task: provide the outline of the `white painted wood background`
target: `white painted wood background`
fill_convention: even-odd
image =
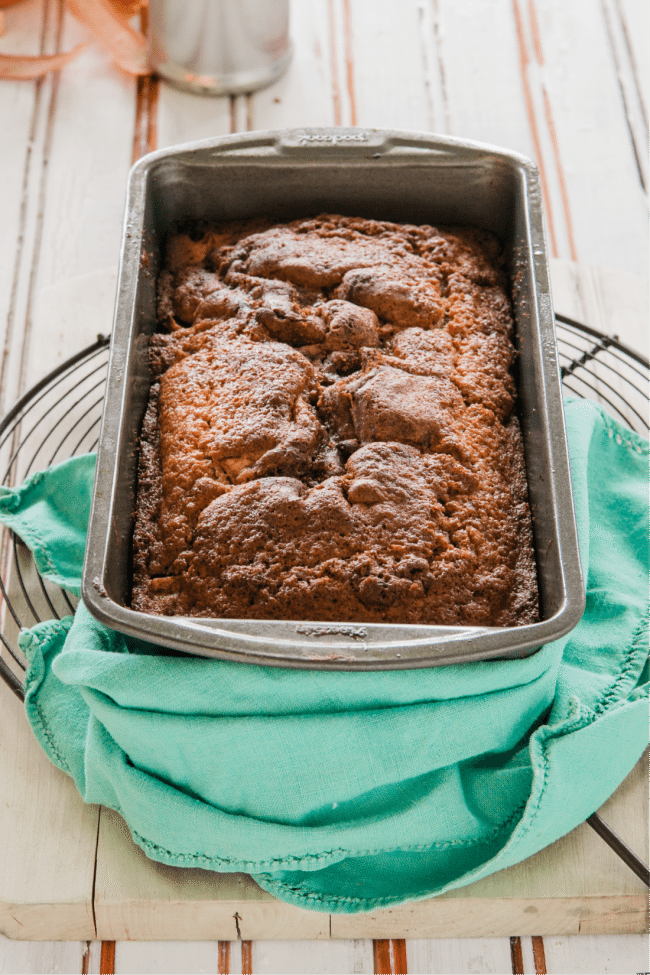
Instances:
[[[115,949],[115,972],[121,975],[195,975],[228,972],[239,975],[249,972],[261,975],[364,975],[374,972],[372,941],[257,941],[252,943],[251,966],[242,966],[241,943],[231,941],[227,969],[218,942],[117,942]],[[595,975],[600,972],[615,975],[634,975],[648,970],[647,939],[638,936],[570,936],[544,939],[546,971],[555,975]],[[472,975],[479,972],[488,975],[508,975],[512,972],[510,947],[507,939],[442,939],[410,940],[405,944],[409,975]],[[95,975],[114,970],[101,966],[100,942],[23,942],[0,939],[0,973],[48,973],[84,973]],[[523,972],[539,972],[534,959],[531,938],[522,938]]]
[[[542,176],[550,255],[647,277],[648,94],[650,83],[648,44],[650,6],[646,0],[293,0],[292,22],[295,56],[287,76],[262,93],[230,99],[197,98],[164,86],[148,88],[119,73],[96,45],[63,71],[36,82],[0,82],[0,415],[45,369],[76,348],[74,335],[52,334],[46,343],[31,334],[36,305],[42,290],[76,276],[115,266],[119,249],[126,175],[135,152],[240,130],[303,125],[357,125],[434,131],[475,139],[520,151],[537,160]],[[258,942],[246,945],[211,942],[118,942],[113,969],[120,973],[262,972],[267,973],[363,973],[376,971],[372,941]],[[521,938],[523,971],[556,973],[634,973],[648,970],[647,937],[635,936],[544,937],[544,960],[530,938]],[[443,939],[397,942],[392,950],[404,952],[410,973],[513,972],[509,939]],[[84,30],[65,11],[63,0],[28,0],[8,10],[0,50],[7,53],[54,53],[87,38]],[[96,943],[0,941],[0,973],[111,972],[110,951]],[[394,955],[383,971],[396,971]]]

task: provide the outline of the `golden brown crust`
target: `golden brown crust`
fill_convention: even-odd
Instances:
[[[516,626],[537,620],[537,590],[521,437],[514,409],[512,322],[498,243],[490,234],[470,229],[444,230],[325,215],[280,226],[257,221],[213,228],[197,240],[181,234],[168,242],[166,267],[159,277],[159,333],[152,338],[150,355],[155,384],[143,428],[134,549],[133,607],[144,612],[239,618]]]

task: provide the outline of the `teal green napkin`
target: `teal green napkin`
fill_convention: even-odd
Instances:
[[[648,446],[589,402],[572,401],[566,412],[581,549],[588,590],[585,617],[572,633],[527,658],[418,670],[368,673],[308,672],[167,655],[147,644],[106,629],[80,605],[74,618],[40,624],[20,636],[27,657],[26,712],[37,739],[53,762],[73,777],[84,800],[111,806],[126,819],[134,839],[150,857],[168,864],[251,873],[260,885],[285,901],[316,910],[352,913],[437,894],[468,883],[528,857],[578,825],[607,799],[639,759],[647,740]],[[30,545],[41,573],[77,593],[95,460],[88,455],[34,476],[16,491],[0,488],[0,517]]]

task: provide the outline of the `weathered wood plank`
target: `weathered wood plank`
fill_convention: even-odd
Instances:
[[[646,276],[647,272],[647,214],[621,97],[616,69],[600,4],[565,4],[549,0],[490,0],[486,3],[449,4],[431,0],[423,6],[422,23],[429,67],[426,77],[432,94],[434,124],[452,134],[514,149],[534,158],[540,167],[545,201],[550,250],[554,256],[614,267]],[[378,63],[388,57],[389,38],[385,38],[384,47],[377,52]],[[648,54],[640,52],[639,62],[646,63]]]
[[[21,704],[1,685],[2,705],[0,709],[0,779],[4,801],[0,805],[0,834],[5,840],[0,851],[0,933],[10,938],[22,940],[52,940],[93,939],[95,935],[92,901],[94,866],[98,824],[98,808],[81,802],[72,780],[49,763],[30,731]]]
[[[0,973],[11,975],[48,975],[48,973],[70,973],[76,975],[82,971],[83,954],[86,947],[85,942],[69,941],[31,941],[14,941],[0,936]]]
[[[642,0],[615,0],[620,29],[624,37],[624,44],[627,49],[631,67],[634,75],[641,110],[645,123],[646,129],[648,128],[650,91],[650,46],[647,41],[650,34],[650,6]]]
[[[620,98],[641,186],[646,193],[648,189],[648,164],[647,157],[648,125],[643,96],[636,67],[636,62],[620,4],[614,0],[601,0],[602,9],[608,42],[616,72]]]
[[[648,357],[648,320],[649,316],[647,283],[640,278],[607,269],[599,269],[567,262],[552,262],[553,293],[556,310],[609,336],[617,336],[622,343]],[[596,381],[579,369],[567,381],[567,386],[578,395],[594,396],[594,391],[602,393],[605,407],[618,418],[622,417],[643,433],[645,428],[639,418],[647,419],[647,391],[644,377],[633,364],[607,354],[602,358],[620,373],[620,379],[598,362],[591,363],[590,372],[607,383]],[[593,390],[585,386],[585,379],[594,386]],[[567,348],[567,353],[574,357],[574,353]],[[565,349],[563,341],[558,346]]]
[[[102,942],[95,940],[85,942],[82,962],[81,975],[101,975],[101,954]]]
[[[543,61],[537,67],[539,82],[547,94],[547,121],[552,118],[557,146],[556,178],[561,174],[566,186],[566,198],[562,203],[572,230],[577,260],[646,276],[648,267],[646,199],[639,177],[634,147],[630,134],[618,82],[617,67],[608,38],[603,8],[596,4],[573,5],[557,0],[534,0],[530,7],[536,14]],[[566,251],[559,250],[559,257],[570,257]]]
[[[7,388],[7,370],[10,347],[15,338],[15,332],[18,273],[24,246],[29,198],[27,192],[32,158],[31,141],[38,116],[39,103],[36,86],[32,83],[6,82],[0,86],[0,115],[3,119],[6,132],[11,132],[11,138],[5,138],[3,146],[4,177],[0,184],[0,212],[3,230],[0,240],[0,416],[4,411],[4,404],[12,393]],[[7,12],[3,42],[3,51],[13,54],[35,54],[38,43],[38,34],[35,38],[26,28],[42,21],[42,1],[30,0],[24,4]]]
[[[407,972],[406,949],[406,941],[402,939],[387,939],[381,938],[373,940],[373,957],[374,963],[373,968],[375,975],[403,975]]]
[[[371,941],[352,940],[320,942],[316,945],[300,940],[282,942],[261,940],[257,940],[253,942],[252,971],[257,975],[339,975],[344,972],[348,975],[370,975],[379,969],[373,968],[373,947]]]
[[[547,975],[547,969],[543,937],[539,936],[531,936],[531,944],[533,959],[533,967],[536,975]]]
[[[549,240],[550,252],[556,256],[571,257],[563,228],[561,202],[556,181],[553,155],[544,113],[543,94],[537,74],[534,42],[521,0],[491,0],[487,3],[442,4],[435,0],[430,0],[425,8],[431,10],[425,35],[432,65],[438,65],[431,75],[438,78],[438,98],[446,129],[453,135],[501,146],[518,151],[534,159],[539,167]],[[499,55],[496,59],[493,52],[498,46]]]
[[[115,975],[176,975],[180,972],[206,973],[206,975],[216,975],[222,971],[219,961],[219,941],[167,941],[163,942],[151,941],[123,941],[116,943],[115,954]],[[225,970],[229,975],[240,972],[240,968],[229,964]],[[230,961],[235,961],[235,952],[230,953]]]
[[[134,80],[113,67],[107,54],[96,45],[92,45],[60,73],[53,110],[43,213],[43,238],[36,285],[39,290],[72,277],[114,265],[119,257],[123,222],[126,176],[131,163],[136,91]],[[64,18],[60,45],[64,50],[89,37],[88,33],[67,13]]]
[[[193,95],[176,89],[167,82],[161,81],[158,94],[158,107],[157,138],[158,148],[219,136],[230,132],[230,98],[212,98]]]
[[[442,937],[437,939],[409,939],[406,944],[409,975],[467,975],[478,971],[487,975],[505,975],[511,971],[511,956],[508,938],[470,938],[459,939]]]
[[[515,932],[520,935],[533,935],[595,933],[642,933],[647,925],[647,897],[641,892],[636,897],[611,895],[606,896],[523,898],[515,894],[502,898],[495,896],[471,896],[475,891],[464,887],[463,897],[442,896],[433,900],[401,905],[393,909],[361,915],[332,915],[332,938],[402,937],[406,939],[422,938],[510,937]],[[532,864],[531,868],[534,872],[538,865]]]
[[[292,3],[291,8],[290,34],[294,45],[294,54],[287,73],[273,85],[252,95],[249,100],[249,110],[245,125],[238,124],[238,129],[279,129],[287,127],[316,126],[328,126],[335,123],[332,87],[332,63],[327,0],[313,0],[307,3]]]
[[[45,176],[44,160],[49,139],[48,125],[54,94],[54,80],[50,77],[37,82],[1,82],[0,87],[0,110],[4,132],[12,135],[3,142],[3,178],[0,184],[0,212],[2,216],[2,234],[0,238],[0,415],[4,412],[21,391],[21,368],[23,346],[34,288],[34,271],[38,261],[42,220],[42,193]],[[50,7],[37,0],[30,1],[6,12],[6,31],[2,39],[3,50],[11,54],[52,53],[56,46],[56,25]]]
[[[429,53],[432,79],[435,83],[434,120],[435,129],[453,135],[514,149],[532,157],[534,153],[534,144],[530,130],[520,69],[518,39],[511,0],[489,0],[483,3],[450,4],[434,0],[428,0],[422,6],[425,13],[422,23],[424,40]],[[493,56],[498,42],[498,57]]]
[[[390,0],[360,0],[347,4],[341,1],[333,5],[335,36],[338,51],[337,60],[342,107],[342,123],[382,128],[423,130],[431,126],[420,37],[420,7],[412,2],[396,4]]]
[[[648,352],[648,334],[649,300],[647,281],[634,275],[609,269],[555,262],[552,266],[553,284],[556,309],[570,315],[565,309],[569,303],[575,311],[575,317],[594,328],[608,335],[618,335],[619,340],[647,358]],[[567,295],[560,288],[567,288]]]
[[[547,969],[548,975],[594,975],[594,973],[642,973],[648,971],[648,938],[646,934],[607,936],[602,935],[563,937],[548,937],[544,939]]]
[[[113,266],[55,284],[42,290],[36,299],[33,321],[33,342],[27,372],[28,386],[36,382],[66,359],[95,341],[98,334],[111,335],[117,278],[117,267]]]

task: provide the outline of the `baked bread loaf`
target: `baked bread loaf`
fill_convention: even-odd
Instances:
[[[513,326],[499,243],[489,233],[467,228],[449,230],[325,215],[280,225],[260,221],[221,225],[198,235],[176,234],[167,243],[165,267],[159,277],[159,330],[149,344],[153,384],[142,431],[133,550],[132,608],[154,614],[290,620],[513,626],[538,619],[536,574],[521,435],[515,411]]]

